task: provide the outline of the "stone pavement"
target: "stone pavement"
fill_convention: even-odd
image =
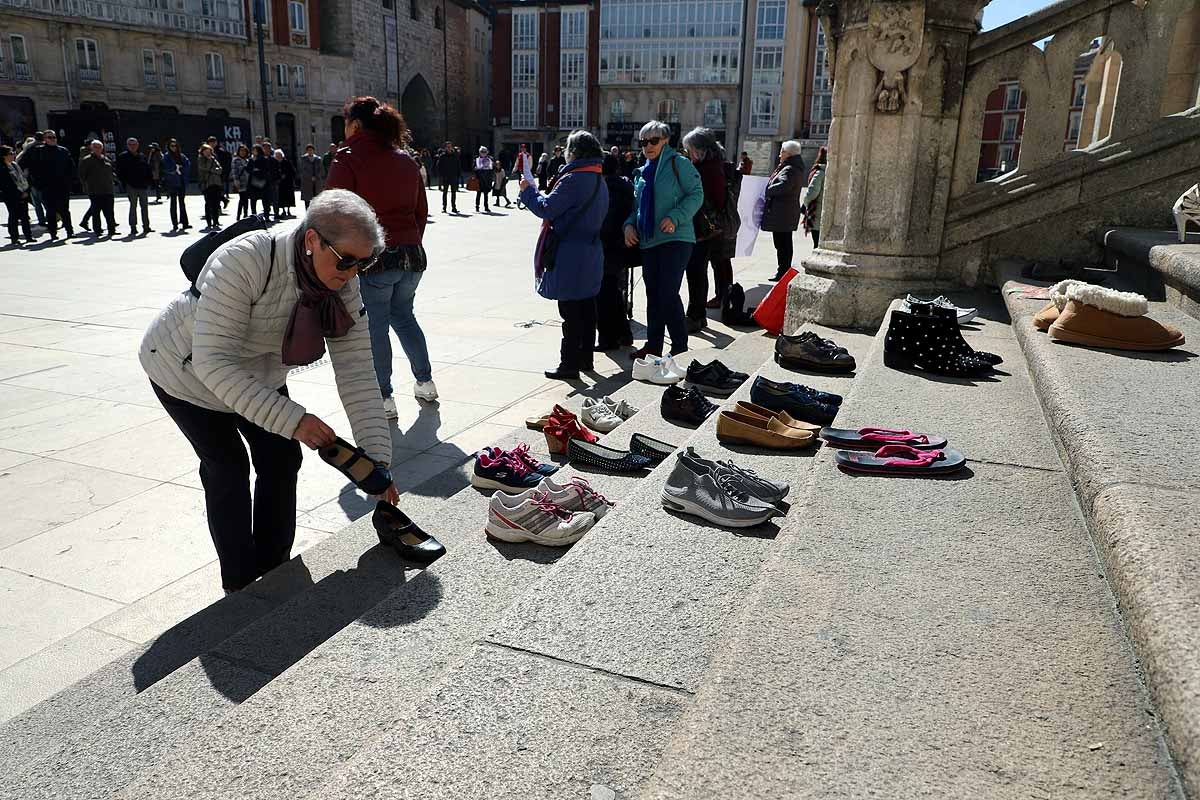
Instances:
[[[134,241],[78,238],[66,243],[0,251],[0,504],[7,509],[0,538],[0,722],[13,716],[208,605],[220,596],[217,566],[205,522],[195,455],[151,393],[135,355],[145,326],[185,283],[177,264],[178,252],[199,234],[170,236],[166,205],[151,205],[152,223],[158,232]],[[464,462],[472,453],[572,391],[568,385],[545,380],[541,371],[556,362],[559,333],[555,307],[532,292],[530,259],[539,223],[514,207],[485,216],[434,216],[425,236],[431,266],[417,296],[418,315],[426,332],[442,402],[423,406],[408,395],[410,373],[397,344],[396,385],[400,417],[392,435],[398,485],[402,492]],[[372,506],[337,473],[309,454],[300,473],[296,553],[337,532]],[[288,384],[296,399],[340,432],[349,433],[328,363],[298,370]],[[754,257],[735,261],[736,276],[754,299],[774,268],[774,250],[764,234]],[[716,323],[692,347],[726,345],[730,333]],[[599,376],[618,374],[629,362],[599,356]],[[117,218],[124,234],[127,205],[118,197]],[[808,252],[809,241],[797,235],[797,262]],[[200,197],[190,197],[194,220],[199,217]],[[637,319],[644,320],[644,304],[639,286]],[[87,201],[71,204],[77,220]],[[441,208],[435,191],[430,208]]]

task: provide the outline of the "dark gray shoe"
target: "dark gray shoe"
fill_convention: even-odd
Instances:
[[[700,457],[691,446],[680,456],[694,461],[697,465],[714,472],[729,472],[733,474],[741,488],[750,495],[766,503],[773,504],[781,501],[790,493],[790,486],[785,482],[772,481],[759,475],[755,471],[744,468],[730,461],[712,461]]]
[[[661,492],[662,505],[668,510],[699,517],[722,527],[741,528],[758,525],[781,513],[777,508],[747,493],[739,479],[732,471],[708,468],[702,460],[681,453]]]

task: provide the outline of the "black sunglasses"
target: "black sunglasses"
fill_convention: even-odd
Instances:
[[[337,270],[343,272],[357,269],[360,273],[365,272],[377,263],[381,255],[381,251],[375,251],[370,256],[363,258],[354,258],[341,255],[331,242],[318,231],[316,231],[322,243],[339,259],[336,265]]]
[[[639,139],[638,142],[639,147],[644,148],[651,145],[656,145],[664,140],[662,137],[653,137],[651,138]]]

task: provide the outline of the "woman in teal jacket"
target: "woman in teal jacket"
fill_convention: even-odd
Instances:
[[[644,347],[631,353],[635,359],[649,355],[662,356],[666,330],[670,331],[672,356],[688,350],[684,308],[680,295],[681,284],[696,240],[692,220],[703,203],[703,190],[700,176],[690,160],[669,146],[670,129],[664,122],[652,121],[644,125],[639,134],[639,144],[647,161],[635,174],[635,204],[624,228],[626,246],[640,246],[647,299],[647,340]]]

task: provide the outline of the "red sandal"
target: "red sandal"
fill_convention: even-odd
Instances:
[[[569,440],[578,439],[590,443],[598,442],[598,437],[594,433],[581,425],[576,415],[559,405],[555,405],[552,413],[544,429],[547,444],[550,454],[566,454]]]

